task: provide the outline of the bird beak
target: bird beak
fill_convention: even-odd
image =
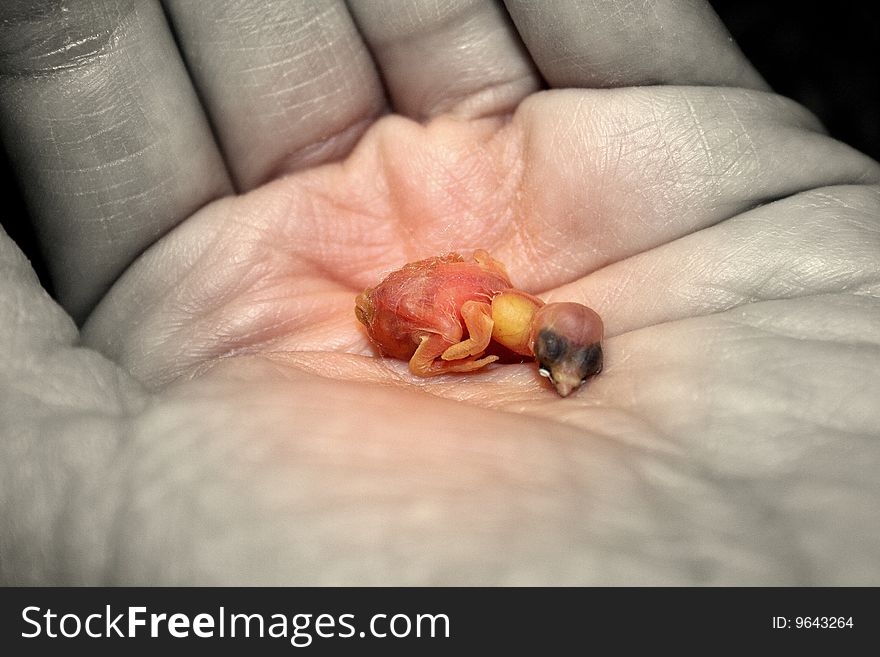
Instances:
[[[569,349],[553,363],[544,367],[548,370],[549,377],[559,395],[565,397],[580,388],[587,379],[599,373],[602,368],[603,355],[601,347],[598,343],[584,348]]]
[[[552,382],[558,394],[562,397],[566,397],[581,386],[582,382],[581,378],[575,373],[564,371],[555,370],[553,377]]]

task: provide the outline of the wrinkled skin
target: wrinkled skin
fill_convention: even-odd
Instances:
[[[389,98],[343,5],[306,3],[318,16],[227,15],[208,2],[168,5],[201,93],[194,94],[159,13],[143,2],[130,9],[36,13],[25,26],[4,23],[2,38],[27,41],[1,55],[2,126],[42,235],[61,303],[84,324],[81,336],[66,311],[47,298],[10,240],[1,241],[0,390],[0,574],[6,583],[583,584],[880,584],[880,443],[878,439],[878,166],[824,134],[810,113],[768,91],[707,8],[672,2],[641,4],[508,3],[512,24],[488,2],[449,17],[436,2],[413,14],[383,10],[385,2],[355,4],[357,24],[374,51]],[[549,396],[526,363],[466,376],[413,379],[402,362],[374,357],[352,314],[352,296],[402,262],[477,244],[505,263],[517,285],[551,300],[590,301],[606,322],[606,369],[585,395]],[[63,48],[43,34],[70,36]]]

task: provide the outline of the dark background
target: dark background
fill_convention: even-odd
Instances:
[[[750,0],[709,0],[746,55],[775,91],[796,100],[814,112],[833,136],[852,145],[876,159],[880,159],[880,15],[876,2],[786,2]]]
[[[748,0],[710,0],[746,55],[776,91],[805,105],[819,117],[832,135],[880,160],[880,25],[874,3],[845,2],[821,3]],[[48,283],[28,220],[26,211],[4,153],[0,149],[0,190],[3,199],[0,221],[3,227],[25,252],[48,289]]]

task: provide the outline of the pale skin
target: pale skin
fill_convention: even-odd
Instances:
[[[42,239],[61,304],[48,299],[13,242],[0,240],[0,542],[0,576],[6,584],[880,584],[880,513],[878,233],[880,167],[869,158],[827,136],[807,110],[770,92],[705,6],[695,3],[560,3],[534,5],[478,3],[455,12],[436,2],[406,13],[376,2],[342,4],[274,5],[272,16],[212,3],[167,3],[190,67],[185,68],[160,12],[150,6],[24,14],[13,2],[0,7],[0,39],[21,39],[0,55],[1,125]],[[517,286],[548,301],[583,302],[605,320],[605,370],[582,391],[560,400],[526,363],[425,379],[411,376],[404,361],[378,358],[353,314],[355,294],[409,260],[479,246],[503,262]]]

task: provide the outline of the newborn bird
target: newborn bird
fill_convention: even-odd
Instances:
[[[565,397],[603,369],[603,323],[597,313],[584,305],[568,302],[546,304],[539,299],[512,286],[504,266],[480,248],[470,261],[455,253],[409,263],[390,274],[375,287],[366,289],[356,299],[355,314],[383,355],[409,361],[409,369],[413,374],[424,377],[453,372],[472,372],[500,359],[499,355],[491,353],[493,342],[519,355],[535,357],[540,375],[547,377],[561,396]]]

